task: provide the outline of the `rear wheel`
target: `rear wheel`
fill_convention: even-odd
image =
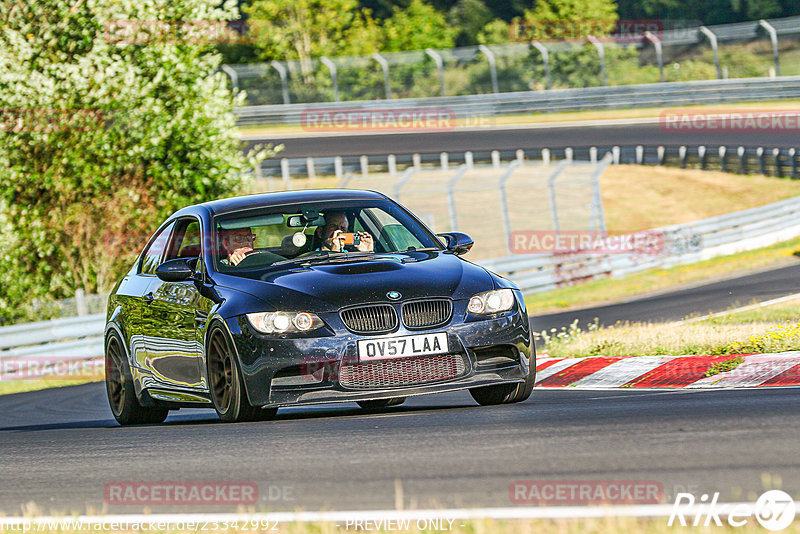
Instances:
[[[397,406],[403,403],[406,399],[406,397],[396,397],[398,398],[382,399],[361,401],[357,401],[357,404],[363,409],[370,410],[387,408],[388,407]]]
[[[507,384],[492,386],[488,386],[470,389],[470,393],[475,401],[482,405],[508,404],[522,402],[528,399],[532,393],[535,381],[535,348],[532,346],[528,374],[523,383],[515,384]]]
[[[168,415],[168,410],[164,408],[150,408],[141,406],[135,394],[132,377],[127,358],[116,335],[110,335],[106,341],[105,356],[105,382],[110,407],[115,418],[119,424],[124,425],[162,423]]]
[[[225,422],[240,422],[269,419],[275,415],[277,409],[263,409],[251,405],[248,400],[235,354],[225,334],[219,328],[210,334],[207,350],[207,367],[212,401],[220,419]]]

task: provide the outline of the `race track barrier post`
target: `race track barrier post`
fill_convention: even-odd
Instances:
[[[723,79],[722,72],[720,67],[718,49],[718,41],[717,37],[709,28],[705,26],[701,26],[699,30],[709,41],[712,48],[714,59],[715,66],[717,74],[717,79]]]

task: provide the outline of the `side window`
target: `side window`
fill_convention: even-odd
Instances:
[[[198,258],[201,252],[200,239],[200,224],[195,218],[178,220],[171,241],[168,254],[165,257],[163,261],[179,258]]]
[[[169,242],[169,238],[176,223],[173,222],[158,233],[151,241],[143,254],[139,270],[139,274],[154,274],[156,268],[161,262]]]

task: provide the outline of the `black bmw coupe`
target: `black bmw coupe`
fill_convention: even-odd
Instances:
[[[521,402],[529,397],[534,386],[535,359],[523,297],[513,283],[459,257],[472,247],[472,240],[462,233],[434,234],[406,209],[380,193],[351,190],[308,190],[262,194],[219,200],[187,207],[174,214],[155,232],[128,273],[116,284],[109,298],[105,334],[106,385],[110,406],[119,424],[161,423],[171,409],[213,406],[222,420],[233,422],[271,418],[281,406],[354,401],[367,410],[398,405],[410,396],[465,389],[482,405]]]

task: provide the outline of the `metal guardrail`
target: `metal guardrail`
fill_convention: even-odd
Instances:
[[[314,178],[318,175],[333,175],[345,184],[345,177],[351,175],[366,175],[376,173],[388,173],[393,176],[414,166],[417,170],[440,168],[445,171],[463,164],[468,166],[485,164],[498,168],[505,162],[582,160],[592,162],[598,161],[607,154],[611,154],[615,164],[661,165],[748,174],[759,174],[783,177],[800,178],[800,156],[797,148],[713,145],[674,146],[652,145],[626,145],[622,146],[585,146],[506,150],[495,150],[377,155],[308,157],[302,158],[271,158],[262,162],[256,171],[256,177],[270,180],[274,177],[281,177],[284,188],[291,189],[293,178]]]
[[[607,85],[609,77],[626,81],[606,69],[606,51],[635,48],[638,57],[628,65],[630,69],[650,65],[659,67],[656,80],[665,81],[664,64],[685,61],[693,48],[710,47],[717,79],[727,78],[728,65],[720,65],[719,47],[732,43],[741,45],[768,40],[772,48],[773,66],[759,65],[764,75],[781,76],[781,63],[792,61],[787,56],[796,51],[796,37],[800,32],[800,17],[791,17],[709,26],[675,24],[672,28],[662,27],[660,23],[635,25],[631,30],[599,38],[587,34],[580,21],[575,22],[574,32],[570,39],[550,40],[547,25],[527,27],[524,21],[511,27],[518,30],[517,41],[503,44],[469,46],[444,49],[430,49],[357,56],[318,57],[302,63],[297,60],[227,65],[220,68],[230,77],[234,89],[246,89],[249,98],[258,103],[339,101],[343,93],[345,100],[365,98],[391,98],[426,91],[427,96],[453,94],[497,92],[541,84],[549,90],[552,85],[551,71],[556,71],[559,61],[575,61],[569,56],[589,43],[595,48],[600,76],[593,78],[597,85]],[[409,82],[408,68],[428,72],[427,83]],[[462,74],[447,82],[444,70],[460,69]],[[489,75],[470,73],[469,67],[484,65]],[[506,65],[498,77],[498,59]],[[534,65],[543,67],[543,72],[534,75]],[[618,61],[612,52],[610,62]],[[309,86],[308,75],[315,80]]]
[[[105,314],[90,315],[0,327],[0,380],[13,380],[21,378],[46,378],[60,372],[63,378],[69,378],[73,369],[55,369],[68,362],[82,363],[80,361],[93,360],[104,355],[103,333],[105,325]]]
[[[392,100],[378,100],[249,106],[238,108],[236,112],[238,126],[275,125],[288,125],[303,126],[309,112],[357,110],[363,112],[373,112],[414,109],[421,112],[427,110],[446,110],[458,119],[470,119],[478,116],[490,117],[549,112],[709,104],[744,101],[800,99],[800,76],[776,78],[752,78],[645,84],[489,94]]]
[[[36,346],[44,343],[71,338],[102,335],[105,324],[105,314],[99,314],[46,321],[13,325],[0,328],[0,350],[32,345]],[[0,352],[0,357],[5,356],[7,352]]]
[[[578,281],[616,276],[622,276],[652,268],[663,268],[701,261],[719,256],[771,245],[800,235],[800,196],[757,208],[727,214],[695,222],[668,226],[646,232],[659,237],[662,249],[655,254],[639,253],[611,253],[573,252],[512,256],[478,262],[484,266],[511,279],[525,292],[539,292],[570,285]]]

